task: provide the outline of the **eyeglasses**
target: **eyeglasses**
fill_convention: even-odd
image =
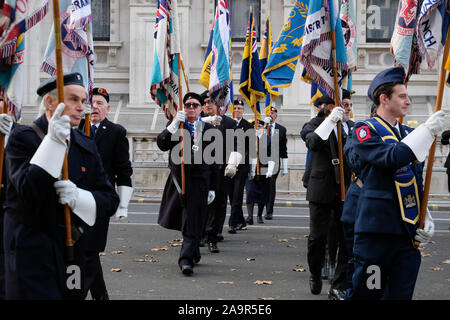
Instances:
[[[199,105],[201,104],[193,103],[187,103],[184,105],[186,109],[191,108],[195,109],[201,106]]]

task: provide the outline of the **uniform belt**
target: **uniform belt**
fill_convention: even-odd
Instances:
[[[331,159],[332,165],[336,166],[340,164],[340,163],[339,159]]]

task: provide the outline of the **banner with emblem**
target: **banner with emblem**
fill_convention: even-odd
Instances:
[[[357,24],[356,15],[356,8],[354,0],[342,0],[341,5],[340,16],[344,38],[347,56],[347,63],[349,72],[356,71],[357,67],[357,45],[356,22]]]
[[[176,114],[179,103],[179,94],[178,79],[180,75],[178,65],[178,55],[180,52],[180,45],[178,15],[177,10],[177,0],[158,0],[157,6],[154,36],[154,58],[153,65],[150,88],[150,93],[153,100],[164,110],[166,117],[170,119]]]
[[[344,38],[341,23],[341,19],[338,19],[339,15],[339,2],[336,0],[322,0],[324,1],[311,0],[305,26],[304,36],[300,59],[307,71],[315,82],[325,91],[328,96],[333,97],[334,93],[333,58],[332,51],[332,29],[335,33],[336,49],[336,63],[338,75],[338,83],[340,88],[345,87],[348,74],[347,57]]]
[[[262,77],[265,82],[269,84],[271,94],[275,96],[279,94],[274,88],[278,88],[287,87],[291,85],[295,72],[302,46],[304,29],[308,11],[308,0],[303,0],[301,1],[296,1],[294,7],[291,11],[288,18],[285,22],[274,46],[270,54],[269,60],[262,74]]]
[[[79,4],[74,6],[73,2],[79,2],[70,0],[60,0],[60,17],[61,27],[63,72],[78,72],[83,76],[84,86],[86,89],[89,99],[91,99],[92,95],[94,72],[94,51],[92,29],[92,21],[86,25],[82,25],[82,21],[89,21],[89,18],[78,15],[75,18],[71,16],[73,12],[77,12]],[[51,31],[44,56],[44,60],[41,67],[42,71],[47,73],[52,76],[56,75],[56,64],[54,26]],[[91,8],[89,2],[85,2],[86,6],[83,7],[83,13],[89,15]],[[80,27],[75,27],[77,25]]]
[[[422,55],[426,61],[429,69],[433,67],[437,59],[442,53],[445,43],[450,17],[450,3],[446,0],[424,0],[420,10],[417,28],[417,38],[419,47]]]

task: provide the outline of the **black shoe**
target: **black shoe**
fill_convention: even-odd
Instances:
[[[247,217],[246,221],[248,223],[246,224],[253,225],[254,224],[253,217]]]
[[[219,253],[220,251],[218,247],[217,248],[217,243],[213,242],[208,242],[208,248],[211,253]]]
[[[345,300],[345,291],[340,289],[330,289],[330,291],[328,293],[328,300]]]
[[[322,281],[320,277],[321,276],[317,277],[311,276],[309,281],[311,293],[315,295],[317,295],[321,293],[322,287]]]
[[[217,241],[220,242],[224,240],[224,238],[222,234],[220,232],[217,236]]]
[[[267,214],[263,217],[267,220],[272,220],[273,216],[273,215],[271,212],[270,214]]]
[[[193,273],[193,267],[187,264],[183,265],[181,265],[181,270],[183,274],[187,276],[191,276]]]
[[[264,222],[262,216],[258,216],[257,218],[257,222],[260,224],[263,224]]]
[[[236,234],[236,228],[232,226],[230,226],[228,230],[228,233],[232,234]]]

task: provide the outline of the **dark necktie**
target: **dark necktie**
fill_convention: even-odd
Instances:
[[[403,139],[402,138],[402,137],[399,131],[396,127],[393,127],[393,130],[399,140]]]
[[[91,128],[91,136],[94,137],[96,132],[97,127],[94,125],[92,125]]]

